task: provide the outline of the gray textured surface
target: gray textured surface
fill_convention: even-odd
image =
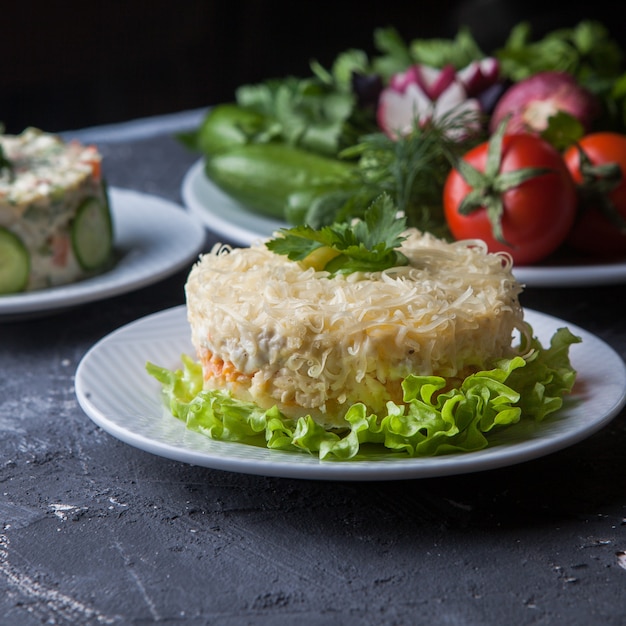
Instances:
[[[626,414],[620,414],[608,427],[580,444],[548,457],[510,468],[457,477],[384,483],[323,483],[231,474],[169,461],[127,446],[96,427],[81,411],[74,396],[73,379],[77,364],[90,345],[122,324],[182,302],[185,271],[152,287],[48,317],[0,324],[0,623],[10,625],[65,624],[316,624],[577,625],[626,623],[626,571],[620,558],[626,546]],[[196,158],[168,135],[101,144],[110,184],[157,194],[178,202],[181,178]],[[621,305],[625,287],[527,290],[524,305],[559,316],[599,335],[626,356],[626,326]]]

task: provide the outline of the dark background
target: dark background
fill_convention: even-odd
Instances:
[[[614,12],[618,4],[607,2],[559,4],[560,10],[548,2],[488,0],[433,0],[422,2],[400,0],[313,2],[274,0],[231,0],[227,2],[204,0],[111,0],[104,3],[32,1],[3,3],[0,18],[3,27],[0,42],[0,120],[9,132],[18,132],[30,124],[54,132],[201,107],[232,99],[235,88],[240,84],[291,74],[299,76],[309,75],[309,62],[313,57],[328,67],[337,53],[349,48],[361,48],[373,54],[373,29],[393,25],[406,40],[418,37],[453,37],[462,23],[469,26],[480,44],[486,52],[503,43],[512,25],[523,19],[529,20],[538,36],[553,28],[573,25],[583,18],[600,19],[621,42],[626,31],[622,17]]]

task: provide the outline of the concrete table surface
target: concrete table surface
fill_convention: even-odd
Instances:
[[[0,323],[0,625],[66,624],[383,625],[419,624],[476,625],[626,624],[626,419],[624,411],[599,432],[566,450],[514,466],[467,475],[390,482],[321,482],[229,473],[175,462],[126,445],[97,427],[80,409],[74,393],[74,373],[81,358],[94,343],[118,327],[149,314],[183,303],[185,271],[138,291],[46,316]],[[67,134],[99,142],[109,184],[158,195],[181,204],[180,181],[198,156],[185,150],[173,134],[195,124],[200,113]],[[529,287],[521,297],[525,306],[557,316],[602,337],[622,356],[626,355],[625,286],[616,285],[558,289]],[[218,238],[207,233],[207,250]]]

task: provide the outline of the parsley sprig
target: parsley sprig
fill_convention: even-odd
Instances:
[[[382,194],[372,202],[361,219],[351,223],[339,222],[316,229],[306,225],[280,230],[278,236],[266,242],[266,246],[275,253],[285,255],[291,260],[302,262],[304,266],[327,271],[332,275],[356,272],[374,272],[408,264],[408,258],[397,249],[406,238],[402,234],[406,229],[406,218],[397,216],[395,207],[390,197],[386,194]]]

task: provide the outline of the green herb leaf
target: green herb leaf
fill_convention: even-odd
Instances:
[[[279,80],[269,80],[261,84],[241,86],[236,93],[236,99],[239,106],[259,113],[275,121],[277,130],[272,138],[282,138],[286,143],[326,155],[335,155],[341,148],[350,143],[354,131],[351,126],[351,118],[356,109],[356,98],[346,84],[350,63],[360,64],[355,55],[351,57],[343,57],[343,63],[347,65],[333,68],[334,73],[328,72],[317,64],[312,64],[315,76],[303,79],[289,77]]]
[[[374,31],[374,39],[376,47],[382,54],[373,59],[372,64],[373,71],[381,75],[383,78],[388,79],[394,74],[405,70],[413,61],[409,48],[398,32],[393,28],[382,28]]]
[[[592,87],[598,78],[605,77],[615,78],[620,72],[622,53],[617,42],[611,38],[606,27],[597,21],[584,20],[572,28],[563,28],[550,31],[542,38],[533,42],[531,28],[529,22],[521,22],[512,29],[504,46],[495,53],[500,62],[503,74],[516,82],[524,79],[533,74],[548,70],[564,71],[573,75],[584,85],[596,92]]]
[[[402,233],[406,228],[406,219],[397,217],[395,208],[388,195],[382,194],[370,205],[363,218],[352,223],[335,223],[316,230],[307,225],[281,230],[279,236],[266,242],[266,246],[275,253],[285,255],[291,260],[303,262],[306,266],[336,274],[344,274],[359,271],[381,271],[388,268],[408,264],[408,260],[398,249],[404,239]]]
[[[462,27],[454,39],[446,39],[438,38],[413,40],[410,45],[411,55],[415,62],[433,67],[441,68],[449,64],[453,65],[456,69],[461,69],[473,61],[482,59],[485,55],[479,47],[468,28]]]
[[[548,118],[548,126],[541,134],[542,138],[546,140],[558,150],[562,151],[578,141],[583,137],[585,130],[581,122],[574,116],[564,111],[558,111],[556,114]]]
[[[354,73],[368,73],[370,64],[368,57],[364,51],[356,49],[350,49],[339,54],[333,63],[330,71],[326,70],[320,63],[314,60],[310,65],[313,72],[320,80],[330,87],[344,93],[351,93],[352,89],[352,78]]]

